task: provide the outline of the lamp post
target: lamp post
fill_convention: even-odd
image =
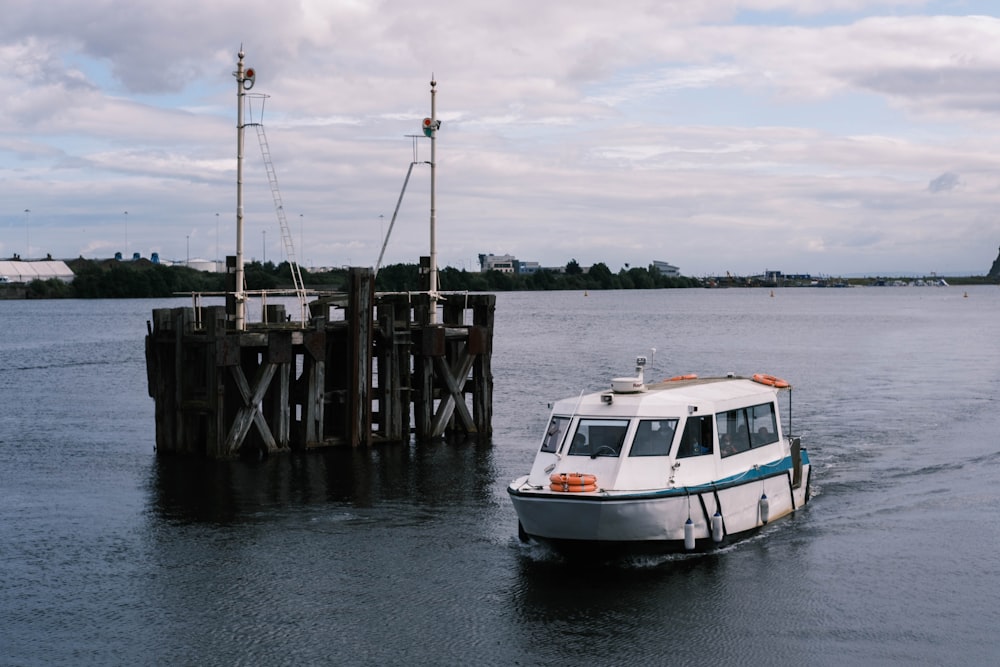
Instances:
[[[216,221],[216,246],[215,269],[218,273],[219,253],[219,213],[215,213]]]
[[[185,266],[189,267],[190,261],[190,245],[189,243],[190,235],[186,235],[186,262]]]
[[[26,243],[25,260],[30,259],[30,209],[24,209],[25,217]]]
[[[262,267],[266,262],[266,230],[262,230]]]
[[[300,213],[299,218],[300,216],[300,241],[299,252],[304,254],[303,235],[303,214]]]
[[[125,229],[125,251],[124,260],[127,261],[129,257],[129,252],[128,229],[128,211],[124,211]]]

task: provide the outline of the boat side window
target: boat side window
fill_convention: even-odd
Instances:
[[[562,442],[570,421],[569,417],[553,416],[546,431],[541,448],[542,452],[554,453],[558,451],[559,447]]]
[[[773,404],[768,403],[754,406],[749,409],[749,418],[751,426],[751,437],[753,446],[760,446],[772,443],[778,441],[776,415]]]
[[[668,456],[678,421],[677,419],[644,420],[639,421],[628,456]]]
[[[747,424],[747,418],[745,409],[741,408],[716,414],[716,420],[719,436],[721,455],[725,457],[745,451],[750,450],[749,430]]]
[[[579,421],[568,452],[569,455],[615,457],[619,456],[623,445],[628,426],[628,420],[600,419],[591,419],[583,418]]]
[[[713,450],[713,420],[711,416],[692,416],[687,418],[683,434],[680,443],[677,458],[684,458],[711,454]]]
[[[778,441],[776,415],[773,404],[768,403],[719,413],[716,417],[721,453],[723,457],[749,450],[749,449]]]

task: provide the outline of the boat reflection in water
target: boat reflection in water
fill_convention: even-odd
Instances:
[[[683,375],[646,386],[643,374],[646,357],[638,357],[634,377],[612,379],[611,390],[556,401],[530,473],[512,481],[507,488],[517,514],[521,540],[539,540],[569,554],[605,553],[609,551],[703,551],[728,543],[804,506],[809,500],[810,463],[798,437],[784,433],[779,414],[779,394],[786,394],[790,405],[791,385],[771,375],[710,377]]]

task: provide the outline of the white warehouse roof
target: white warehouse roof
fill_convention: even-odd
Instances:
[[[72,281],[74,277],[72,270],[63,261],[55,260],[24,261],[18,260],[0,260],[0,277],[5,277],[10,283],[28,283],[35,280],[45,280],[56,278],[68,283]]]

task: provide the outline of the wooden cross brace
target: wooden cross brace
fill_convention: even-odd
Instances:
[[[470,354],[467,346],[463,346],[453,365],[450,369],[444,357],[435,357],[434,362],[436,374],[446,385],[448,394],[440,400],[437,411],[432,421],[430,437],[438,437],[442,435],[453,413],[457,410],[458,415],[467,433],[476,433],[477,429],[473,419],[466,405],[463,390],[466,379],[472,367],[476,355]]]
[[[244,403],[237,413],[226,439],[225,450],[231,454],[236,452],[243,443],[251,424],[255,424],[269,452],[275,452],[278,448],[261,409],[261,402],[275,374],[278,364],[268,362],[259,366],[252,390],[241,367],[237,366],[231,366],[231,372]]]

